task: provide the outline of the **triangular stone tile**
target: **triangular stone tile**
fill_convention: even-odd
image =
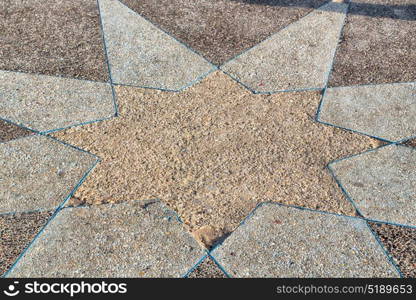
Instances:
[[[84,79],[103,81],[108,81],[109,77],[100,25],[100,18],[96,0],[75,0],[67,1],[45,0],[33,0],[27,1],[11,0],[0,2],[0,22],[1,34],[0,69],[7,70],[49,75],[54,75]]]
[[[327,89],[325,93],[319,115],[319,120],[327,123],[391,141],[399,141],[409,137],[416,136],[416,83],[397,83],[395,84],[371,85],[331,88]]]
[[[333,59],[348,5],[344,3],[330,2],[272,36],[272,37],[227,63],[221,68],[226,72],[252,90],[258,92],[272,92],[286,90],[321,88],[325,86]]]
[[[324,4],[327,0],[215,0],[139,0],[120,0],[127,6],[188,45],[216,65],[220,65],[247,49],[261,42],[261,41],[304,16],[314,9]]]
[[[178,90],[194,82],[213,70],[213,66],[203,58],[189,49],[173,38],[156,27],[136,13],[116,0],[99,0],[99,4],[111,71],[112,78],[114,83],[172,90]]]
[[[90,154],[75,149],[60,142],[44,136],[33,135],[25,138],[18,139],[4,143],[0,143],[0,213],[32,211],[43,209],[52,209],[60,205],[77,185],[90,168],[97,162],[97,158]]]

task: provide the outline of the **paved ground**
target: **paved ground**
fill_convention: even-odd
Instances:
[[[315,0],[205,0],[144,1],[128,0],[27,1],[8,0],[0,5],[0,271],[4,276],[109,277],[416,277],[416,187],[416,73],[416,2],[412,0],[319,1]]]

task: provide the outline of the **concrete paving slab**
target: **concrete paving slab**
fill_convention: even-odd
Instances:
[[[222,66],[223,70],[252,90],[258,92],[272,92],[286,90],[321,88],[325,86],[336,48],[348,5],[343,3],[330,2],[277,33],[265,41]]]
[[[329,82],[329,86],[345,86],[361,84],[375,84],[399,82],[416,82],[416,6],[414,0],[360,0],[351,2],[346,22],[337,52]]]
[[[46,224],[52,213],[47,211],[45,212],[21,213],[0,215],[0,276],[2,276],[12,265],[23,251],[30,243],[39,232],[44,225]]]
[[[416,83],[372,85],[332,88],[327,89],[323,99],[319,116],[319,120],[328,123],[391,141],[399,141],[409,137],[416,136]]]
[[[87,172],[96,162],[97,158],[90,154],[75,149],[62,143],[43,136],[34,135],[0,144],[0,213],[30,211],[42,209],[52,209],[61,204]]]
[[[51,221],[42,234],[28,250],[8,276],[15,277],[181,277],[203,257],[204,251],[186,231],[173,212],[160,202],[146,205],[138,201],[115,205],[106,205],[78,208],[65,208]]]
[[[394,277],[399,277],[397,270],[390,262],[368,227],[365,221],[361,219],[334,215],[273,204],[266,204],[261,206],[219,247],[214,250],[212,255],[225,269],[233,277]]]
[[[92,80],[105,81],[109,79],[100,26],[100,19],[96,1],[92,0],[31,0],[27,1],[17,0],[0,1],[0,27],[2,33],[0,39],[1,48],[0,53],[0,69],[50,75],[59,75]]]
[[[191,272],[187,277],[188,278],[228,278],[225,274],[217,265],[211,258],[207,257],[204,261],[199,264],[196,269]]]
[[[378,236],[381,242],[389,252],[405,277],[412,278],[416,278],[416,229],[400,226],[396,226],[388,224],[368,222],[372,229]]]
[[[68,127],[74,125],[111,117],[115,114],[114,102],[110,85],[106,83],[64,78],[51,76],[31,74],[16,72],[0,71],[0,117],[24,126],[41,132]]]
[[[101,14],[112,78],[114,83],[173,90],[177,90],[187,86],[214,69],[212,65],[199,55],[193,52],[176,40],[156,27],[136,13],[116,0],[99,0]]]
[[[232,0],[200,0],[196,1],[192,0],[121,0],[121,2],[167,31],[203,55],[213,63],[219,65],[232,58],[236,55],[255,45],[274,33],[309,13],[312,9],[324,4],[326,0]]]
[[[0,143],[5,142],[22,137],[32,134],[32,132],[31,131],[5,121],[0,119]]]
[[[416,180],[416,149],[408,147],[395,145],[390,145],[355,156],[332,163],[330,167],[363,216],[370,219],[399,224],[416,226],[416,212],[414,208],[416,204],[416,188],[414,183]]]

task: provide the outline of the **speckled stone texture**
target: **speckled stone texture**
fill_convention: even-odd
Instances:
[[[333,88],[327,89],[324,96],[319,116],[319,120],[327,123],[361,132],[373,136],[392,141],[399,141],[416,135],[416,84],[412,83],[397,84],[371,85],[349,87]]]
[[[239,56],[220,68],[252,90],[258,92],[271,92],[285,90],[320,88],[325,86],[332,62],[347,8],[347,4],[331,2],[284,29],[262,43]]]
[[[124,84],[172,90],[178,90],[192,83],[213,70],[213,66],[203,58],[196,54],[137,14],[116,0],[99,0],[101,15],[113,82]]]
[[[369,223],[371,227],[378,235],[383,245],[389,252],[405,277],[416,278],[416,229],[379,223]]]
[[[390,145],[379,149],[333,163],[329,166],[334,172],[336,176],[354,202],[356,206],[363,216],[370,219],[392,223],[416,226],[416,212],[414,209],[416,202],[416,188],[414,184],[416,180],[416,150],[409,147],[394,145]]]
[[[44,226],[51,215],[51,212],[34,212],[30,213],[24,213],[0,215],[0,276],[2,276],[11,266],[16,260],[21,253],[29,244],[39,232],[43,226]]]
[[[151,0],[122,0],[126,5],[147,18],[203,55],[212,62],[218,65],[260,42],[269,36],[302,17],[327,1],[322,0],[201,0],[197,1],[191,0],[161,0],[157,1]]]
[[[78,150],[46,137],[36,135],[15,140],[0,144],[0,213],[9,212],[18,212],[54,208],[61,204],[90,168],[94,165],[97,160],[94,156]]]
[[[0,143],[5,142],[32,134],[32,132],[31,131],[18,126],[5,121],[0,119]]]
[[[114,103],[110,84],[89,81],[15,72],[0,71],[0,117],[39,131],[45,131],[62,128],[82,123],[110,117],[115,114]]]
[[[197,268],[190,273],[187,277],[188,278],[227,278],[227,277],[224,273],[217,265],[213,260],[207,257],[203,262],[199,264]]]
[[[44,231],[26,253],[9,275],[11,277],[162,277],[180,277],[185,275],[187,271],[201,259],[204,253],[197,243],[186,231],[174,213],[166,208],[161,202],[145,205],[141,202],[136,201],[117,205],[109,205],[79,208],[69,208],[63,209]]]
[[[273,204],[264,204],[219,247],[215,249],[212,255],[232,277],[375,277],[399,277],[398,272],[390,262],[368,227],[365,221],[361,219],[326,214]]]
[[[351,2],[349,12],[335,61],[329,84],[331,86],[343,86],[360,84],[404,82],[416,81],[416,28],[415,24],[416,18],[416,4],[414,0],[361,0]]]
[[[95,0],[3,0],[0,4],[0,57],[0,69],[52,75],[57,75],[103,81],[108,81],[108,74],[100,29],[99,14]]]
[[[119,117],[106,121],[73,128],[52,134],[56,137],[98,155],[102,160],[74,195],[81,201],[87,203],[120,202],[130,200],[159,198],[180,214],[183,220],[194,231],[208,225],[224,233],[232,231],[247,214],[260,202],[269,200],[346,214],[355,214],[352,206],[345,198],[325,166],[329,161],[364,151],[379,144],[374,139],[315,122],[313,118],[320,100],[319,92],[285,93],[270,95],[256,95],[250,92],[221,72],[215,72],[200,83],[178,93],[128,87],[117,87],[116,91],[120,112]]]

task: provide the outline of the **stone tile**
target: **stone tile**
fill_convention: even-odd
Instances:
[[[100,28],[99,14],[96,1],[88,0],[74,0],[70,1],[60,0],[6,0],[0,2],[0,26],[2,34],[0,38],[0,69],[52,75],[62,75],[68,77],[74,77],[93,80],[108,81],[108,73]]]
[[[94,164],[97,160],[95,157],[87,153],[80,151],[49,138],[35,135],[0,144],[0,213],[9,212],[18,212],[54,208],[61,204],[86,173]]]
[[[100,8],[113,82],[115,83],[173,90],[178,90],[197,80],[202,76],[213,70],[213,66],[200,56],[196,54],[125,6],[116,0],[99,0]]]
[[[227,278],[227,277],[224,273],[217,265],[213,260],[208,257],[201,263],[201,264],[186,277],[189,278]]]
[[[258,208],[220,247],[215,249],[212,255],[232,277],[395,277],[399,277],[398,272],[390,262],[368,227],[365,221],[361,219],[327,214],[273,204],[265,204]],[[330,249],[336,249],[336,251],[327,251]]]
[[[23,213],[0,215],[0,276],[2,276],[11,266],[22,252],[30,243],[46,223],[52,213],[50,212],[33,212],[31,213]]]
[[[0,119],[0,143],[5,142],[32,134],[32,132],[31,131],[18,126],[5,121]]]
[[[54,133],[55,137],[98,155],[102,160],[74,195],[78,202],[89,204],[158,198],[169,204],[208,248],[219,237],[233,230],[240,222],[260,201],[272,201],[303,206],[345,214],[355,214],[352,204],[346,199],[325,166],[332,160],[361,152],[377,146],[378,140],[315,122],[313,118],[321,97],[319,92],[285,93],[270,95],[255,95],[221,72],[215,72],[198,84],[178,93],[128,87],[117,87],[116,91],[120,113],[119,117]]]
[[[205,253],[187,232],[174,213],[166,208],[161,202],[145,205],[141,202],[136,201],[117,205],[107,205],[78,208],[67,208],[62,210],[30,248],[9,275],[15,277],[182,277]]]
[[[395,84],[373,85],[333,88],[327,88],[322,104],[319,116],[320,121],[361,132],[369,135],[392,141],[397,141],[416,135],[416,83],[404,83],[402,84]]]
[[[389,252],[400,268],[404,276],[410,278],[416,278],[416,229],[405,227],[386,224],[369,222],[371,228],[375,231],[383,245]]]
[[[214,1],[208,0],[160,0],[156,1],[150,0],[122,0],[122,2],[135,11],[147,18],[203,55],[212,62],[218,65],[260,42],[272,34],[309,13],[312,9],[324,4],[326,0],[232,0],[218,0]]]
[[[104,83],[57,77],[4,71],[0,71],[0,117],[39,131],[45,131],[62,128],[82,123],[110,117],[115,114],[114,103],[110,84]]]
[[[416,150],[409,147],[390,145],[333,163],[329,166],[352,199],[356,206],[363,216],[370,219],[383,221],[391,223],[416,226],[416,212],[414,209],[416,202],[416,189],[414,183],[416,180],[416,171],[414,167],[416,163]]]
[[[321,88],[325,86],[328,74],[330,69],[347,8],[347,4],[331,2],[274,35],[265,41],[222,66],[223,70],[254,91],[261,92],[272,92],[286,90]]]
[[[416,81],[416,28],[415,24],[416,18],[416,6],[414,0],[361,0],[351,2],[349,12],[335,60],[332,73],[330,77],[329,86],[344,86],[360,84],[373,84]]]
[[[416,148],[416,139],[411,139],[407,141],[404,143],[404,144],[408,146]]]

